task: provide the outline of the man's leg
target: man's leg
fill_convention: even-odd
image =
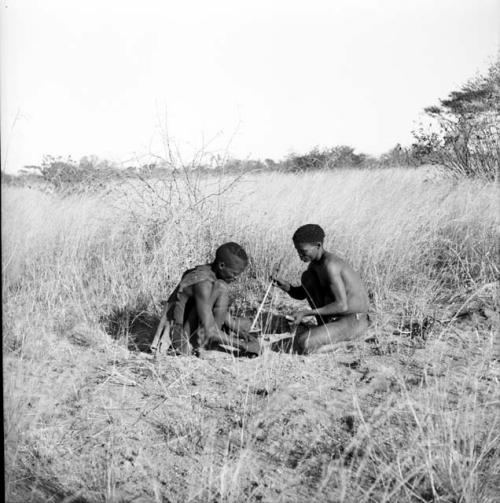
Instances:
[[[190,342],[190,338],[189,334],[183,326],[179,324],[172,324],[170,328],[171,343],[177,355],[192,355],[192,346]]]
[[[334,350],[337,343],[345,341],[349,341],[359,338],[368,328],[368,318],[366,314],[355,315],[353,314],[340,317],[337,321],[311,328],[295,337],[294,346],[296,351],[302,354],[307,354],[317,352],[325,352]]]
[[[219,330],[207,335],[202,327],[201,328],[195,305],[192,307],[185,317],[184,329],[184,333],[189,334],[189,339],[194,342],[197,338],[197,345],[202,349],[211,343],[229,345],[242,350],[255,352],[255,347],[249,348],[246,342],[222,332],[221,329],[228,312],[229,304],[228,285],[224,282],[219,280],[214,283],[210,300],[215,323]]]
[[[261,345],[245,341],[237,337],[225,333],[221,331],[222,326],[227,317],[229,309],[229,302],[228,287],[226,283],[222,281],[217,281],[214,285],[211,301],[213,302],[213,313],[216,324],[219,329],[217,333],[210,334],[206,342],[213,342],[219,344],[232,346],[240,350],[254,352],[258,353]],[[243,328],[246,320],[242,320],[241,324]]]
[[[190,341],[196,343],[200,348],[204,348],[210,341],[214,340],[218,342],[219,337],[216,333],[210,334],[206,334],[204,328],[200,326],[200,323],[196,307],[193,302],[191,307],[185,315],[184,327],[184,333],[188,336]],[[227,284],[219,280],[214,283],[209,301],[217,328],[220,330],[224,321],[228,310],[229,300]]]

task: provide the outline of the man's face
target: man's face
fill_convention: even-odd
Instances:
[[[304,262],[310,262],[316,259],[322,243],[301,243],[293,242],[296,249],[300,259]]]
[[[222,261],[217,264],[218,277],[228,283],[234,282],[238,277],[245,269],[247,264],[243,260],[238,257],[234,256],[227,259],[226,261]]]

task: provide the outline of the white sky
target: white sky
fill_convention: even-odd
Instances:
[[[159,121],[163,122],[167,110],[169,134],[183,149],[198,148],[215,137],[208,150],[228,148],[237,158],[281,158],[291,151],[304,152],[317,145],[323,147],[346,144],[366,153],[378,154],[399,143],[408,144],[423,107],[433,104],[479,72],[483,72],[497,55],[500,44],[500,0],[299,0],[226,0],[79,0],[1,0],[1,108],[2,168],[11,173],[26,164],[38,164],[44,154],[79,157],[91,154],[119,161],[153,152],[161,154]]]

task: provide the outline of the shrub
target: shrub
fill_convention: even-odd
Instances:
[[[103,189],[112,178],[120,177],[120,172],[109,161],[101,160],[94,156],[86,156],[81,158],[79,162],[74,161],[71,157],[65,159],[62,157],[44,156],[41,166],[26,166],[25,171],[37,171],[45,183],[54,190],[66,194],[84,192],[92,192]]]
[[[362,167],[369,158],[364,154],[356,154],[353,148],[349,146],[342,145],[322,150],[318,147],[313,148],[311,151],[303,155],[291,154],[285,162],[285,167],[287,171],[296,172],[300,172],[318,169],[331,169],[341,167]]]

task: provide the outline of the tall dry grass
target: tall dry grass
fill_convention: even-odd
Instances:
[[[41,479],[50,480],[50,473],[41,452],[52,452],[54,429],[72,431],[68,418],[58,417],[55,424],[51,415],[61,402],[77,402],[86,366],[92,366],[122,350],[99,332],[89,331],[78,348],[71,342],[77,326],[100,327],[116,308],[141,306],[154,312],[179,279],[182,270],[210,260],[217,246],[228,239],[243,244],[252,262],[233,293],[236,307],[243,312],[257,305],[272,267],[281,262],[282,274],[297,282],[302,267],[291,245],[291,235],[297,226],[310,222],[321,224],[327,233],[326,248],[336,250],[359,269],[372,295],[376,334],[382,339],[402,320],[421,321],[430,317],[444,321],[435,332],[438,341],[450,339],[450,323],[459,308],[479,298],[493,309],[496,295],[493,285],[498,279],[498,190],[494,184],[439,179],[430,172],[394,169],[381,171],[344,171],[295,175],[274,173],[246,176],[220,196],[213,196],[224,181],[208,177],[199,188],[197,203],[186,197],[190,187],[179,182],[172,194],[161,183],[118,187],[108,195],[76,195],[62,199],[25,188],[2,188],[2,264],[4,381],[7,482],[13,502],[17,480],[23,477],[36,487],[36,466]],[[311,498],[324,502],[333,483],[337,492],[334,501],[491,501],[485,482],[499,467],[491,461],[498,450],[498,421],[492,421],[498,398],[492,385],[478,386],[478,370],[488,364],[488,335],[476,333],[473,342],[482,347],[465,379],[472,392],[456,401],[462,387],[452,378],[438,379],[417,394],[405,392],[404,368],[390,378],[400,385],[400,404],[383,401],[374,417],[366,418],[360,405],[356,419],[363,425],[351,442],[364,442],[364,456],[354,456],[352,464],[329,465]],[[254,501],[240,491],[238,470],[252,452],[242,448],[239,458],[227,461],[220,473],[205,476],[209,486],[223,484],[214,499],[222,501]],[[96,500],[114,501],[113,481],[109,478],[91,482]],[[65,494],[63,490],[47,489],[45,494]],[[43,501],[43,490],[40,497],[31,493],[32,501]]]
[[[42,326],[54,329],[54,324],[72,313],[95,321],[112,307],[142,298],[150,301],[162,299],[187,267],[210,260],[216,247],[227,239],[241,242],[251,257],[251,266],[240,284],[242,293],[261,288],[274,264],[282,262],[282,273],[297,281],[302,266],[295,256],[290,237],[296,227],[307,222],[317,222],[326,229],[326,248],[337,250],[360,270],[375,299],[375,310],[404,310],[417,315],[454,296],[464,295],[498,278],[497,220],[498,210],[496,186],[466,181],[433,180],[416,171],[387,170],[378,172],[356,171],[302,175],[265,174],[243,180],[224,196],[207,200],[202,207],[189,206],[184,200],[158,201],[160,191],[146,194],[146,200],[131,195],[124,198],[87,196],[78,196],[60,199],[27,189],[10,188],[3,192],[3,290],[8,306],[25,306],[30,302]],[[205,190],[210,193],[212,180],[208,179]]]

